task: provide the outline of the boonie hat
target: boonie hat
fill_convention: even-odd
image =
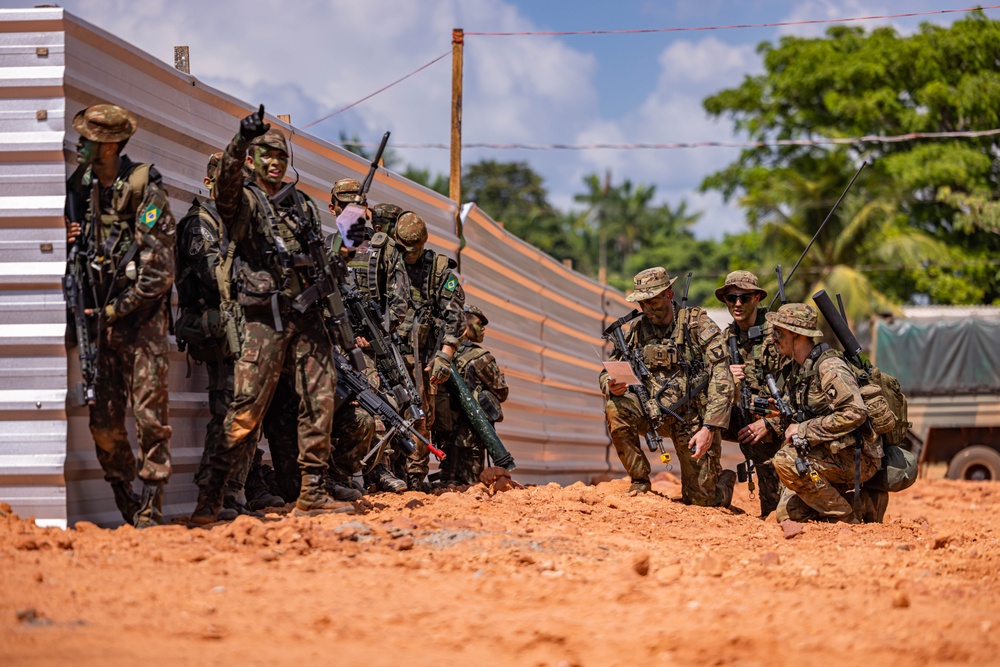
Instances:
[[[413,212],[408,211],[403,213],[399,216],[395,233],[397,243],[407,250],[411,250],[426,242],[428,238],[428,233],[424,222],[419,215]]]
[[[758,279],[754,274],[748,271],[738,270],[728,274],[726,278],[723,286],[715,290],[715,294],[718,300],[725,302],[725,297],[726,289],[731,286],[737,287],[749,291],[755,291],[760,293],[761,299],[766,298],[767,292],[760,287]]]
[[[464,304],[464,311],[468,314],[474,315],[481,321],[484,326],[488,325],[488,320],[484,313],[478,306],[468,304]]]
[[[135,132],[137,128],[137,121],[134,114],[121,107],[111,104],[98,104],[79,111],[73,119],[73,126],[80,135],[86,139],[101,143],[116,143],[129,139]]]
[[[777,312],[767,312],[765,318],[774,325],[802,335],[815,338],[824,336],[822,331],[818,329],[818,311],[808,304],[798,303],[790,303],[781,306]]]
[[[260,146],[272,149],[276,149],[284,152],[286,156],[290,155],[286,138],[279,129],[273,127],[264,134],[255,138],[251,142],[251,146]]]
[[[669,289],[677,279],[675,276],[672,280],[663,267],[655,267],[646,269],[635,275],[634,280],[634,291],[625,297],[627,302],[634,302],[643,301],[652,298]]]

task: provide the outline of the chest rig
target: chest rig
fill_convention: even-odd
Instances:
[[[429,351],[434,345],[433,335],[438,327],[437,295],[450,264],[450,259],[431,250],[426,250],[415,270],[410,266],[406,266],[411,281],[410,290],[411,305],[404,320],[399,327],[401,337],[405,340],[409,339],[411,350]]]
[[[693,341],[697,336],[697,332],[691,330],[691,322],[696,321],[697,309],[678,309],[673,321],[666,327],[659,327],[642,318],[633,330],[636,344],[640,345],[644,361],[650,372],[650,394],[657,397],[657,401],[662,405],[674,405],[677,409],[686,404],[693,408],[700,407],[702,390],[707,386],[707,374],[702,355]]]
[[[386,276],[379,268],[386,265],[386,256],[392,246],[388,235],[382,232],[376,232],[371,239],[367,249],[357,252],[348,264],[355,285],[367,298],[378,301],[383,307],[386,297]]]
[[[81,181],[81,186],[89,195],[89,202],[84,218],[83,232],[95,241],[89,246],[88,259],[98,279],[98,290],[102,298],[111,298],[125,288],[129,282],[135,278],[135,269],[124,266],[119,270],[121,264],[130,264],[137,253],[136,238],[136,220],[149,180],[151,165],[134,163],[122,155],[122,167],[116,180],[107,188],[103,187],[91,169],[87,169]]]
[[[799,372],[791,378],[791,386],[788,393],[793,402],[793,408],[795,412],[795,420],[799,422],[818,417],[827,415],[832,412],[832,407],[823,391],[814,392],[814,400],[810,402],[810,391],[813,387],[819,375],[817,368],[821,359],[838,354],[827,343],[821,343],[813,348]]]
[[[254,182],[247,184],[246,189],[257,203],[259,231],[267,240],[267,247],[263,249],[263,264],[279,277],[278,291],[292,299],[310,283],[307,277],[314,264],[312,258],[306,253],[302,239],[306,226],[319,227],[319,216],[313,204],[300,192],[293,188],[285,199],[277,204]]]

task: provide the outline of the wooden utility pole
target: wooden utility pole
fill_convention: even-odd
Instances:
[[[453,56],[452,69],[452,95],[449,194],[449,196],[456,204],[455,230],[461,245],[462,233],[460,212],[461,204],[461,157],[462,135],[461,131],[462,119],[462,90],[464,29],[454,29],[452,35]]]

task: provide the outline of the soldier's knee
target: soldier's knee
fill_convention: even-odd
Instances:
[[[797,456],[794,450],[785,446],[777,452],[772,459],[773,468],[779,480],[786,484],[796,479],[798,475],[795,464],[795,460]]]

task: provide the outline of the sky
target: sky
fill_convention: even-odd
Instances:
[[[969,0],[321,0],[59,0],[66,10],[172,64],[174,45],[190,46],[191,73],[203,82],[253,104],[264,103],[269,114],[291,114],[292,124],[300,128],[363,98],[442,55],[448,56],[376,96],[309,128],[309,132],[337,144],[342,133],[375,145],[386,130],[392,131],[390,146],[402,163],[447,175],[449,150],[400,146],[450,143],[452,28],[473,32],[533,32],[689,28],[851,18],[968,8]],[[788,35],[822,36],[829,25],[814,25],[602,35],[466,36],[464,48],[463,143],[571,145],[740,141],[729,120],[711,120],[701,107],[704,99],[763,71],[756,46]],[[697,192],[702,179],[736,159],[739,149],[708,147],[675,149],[508,150],[469,147],[461,154],[464,166],[481,160],[524,161],[543,177],[552,204],[563,210],[580,209],[573,196],[585,191],[583,180],[588,174],[611,175],[612,181],[656,186],[655,204],[686,205],[702,217],[693,232],[705,239],[745,229],[744,216],[735,202],[724,203],[718,194]],[[913,34],[924,21],[948,26],[966,14],[949,14],[852,22],[867,29],[891,24],[900,34]],[[0,7],[32,7],[35,3],[0,0]],[[1000,18],[1000,10],[986,10],[989,17]]]

